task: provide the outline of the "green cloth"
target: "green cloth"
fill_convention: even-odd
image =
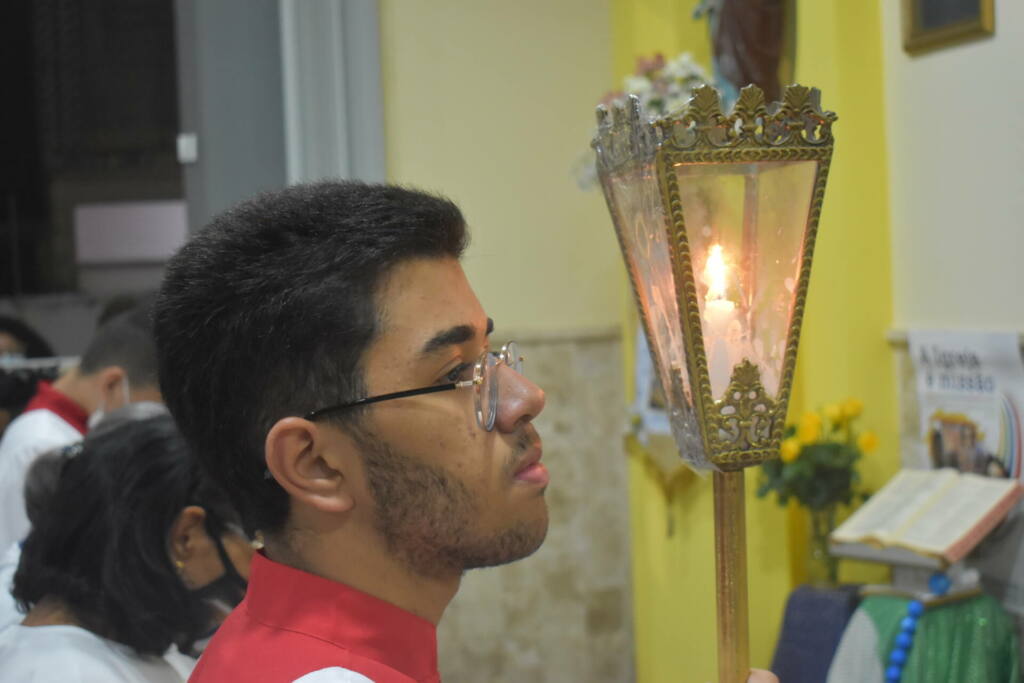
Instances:
[[[927,609],[920,619],[900,683],[1020,683],[1019,653],[1013,621],[996,600],[987,594]],[[871,596],[862,601],[860,608],[873,622],[878,634],[877,653],[883,667],[887,666],[890,653],[901,628],[900,623],[907,614],[908,599],[888,596]]]

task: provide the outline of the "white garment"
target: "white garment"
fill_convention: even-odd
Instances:
[[[30,526],[25,510],[24,487],[28,469],[37,457],[49,451],[82,441],[81,433],[57,414],[47,409],[35,409],[20,415],[10,423],[0,440],[0,549],[6,550],[11,544],[21,541],[28,533]]]
[[[69,625],[33,626],[12,625],[0,631],[0,683],[184,683],[190,674],[195,661],[173,648],[162,657],[137,655],[129,647],[102,638],[84,629]]]
[[[879,636],[875,623],[864,610],[858,608],[850,619],[831,662],[827,680],[828,683],[882,683],[885,679],[885,671],[879,656],[878,640]]]
[[[14,576],[20,557],[21,550],[19,544],[11,544],[10,548],[0,559],[0,630],[12,624],[18,623],[25,617],[17,608],[16,602],[11,594]]]
[[[340,667],[330,667],[312,672],[294,680],[292,683],[374,683],[372,680],[356,672]]]

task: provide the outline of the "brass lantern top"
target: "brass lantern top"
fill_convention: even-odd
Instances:
[[[763,91],[753,84],[742,89],[731,113],[727,115],[722,112],[720,96],[715,88],[705,85],[694,89],[691,99],[683,108],[662,118],[647,121],[638,98],[631,95],[623,102],[609,108],[603,105],[597,108],[598,132],[592,144],[597,152],[598,168],[607,172],[613,171],[617,166],[653,153],[666,142],[679,150],[709,152],[748,148],[772,149],[795,148],[819,149],[833,145],[831,125],[837,118],[834,112],[820,110],[820,90],[799,85],[786,86],[783,102],[766,103]],[[726,161],[730,158],[717,156],[706,161]]]
[[[793,84],[785,90],[783,101],[768,104],[757,86],[744,87],[731,113],[723,113],[717,91],[708,85],[695,89],[686,107],[661,119],[647,120],[635,96],[611,109],[598,108],[598,131],[594,141],[598,171],[630,277],[658,377],[669,406],[669,421],[684,461],[698,469],[735,470],[776,455],[782,437],[817,227],[833,145],[831,126],[836,114],[821,111],[818,90]]]

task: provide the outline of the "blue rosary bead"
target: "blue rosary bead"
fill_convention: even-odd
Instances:
[[[951,581],[943,572],[935,572],[929,579],[929,589],[933,594],[941,596],[946,594],[951,587]]]
[[[900,630],[895,640],[895,645],[889,654],[888,665],[885,671],[885,683],[897,683],[901,680],[903,667],[909,659],[909,652],[913,644],[918,622],[925,611],[925,605],[920,600],[910,600],[907,605],[907,614],[900,622]]]

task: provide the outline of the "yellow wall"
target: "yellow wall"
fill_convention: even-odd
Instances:
[[[824,106],[837,112],[840,118],[834,129],[837,141],[820,226],[798,364],[798,381],[804,408],[812,409],[848,395],[859,397],[867,405],[862,426],[878,431],[882,444],[880,452],[865,459],[862,470],[869,487],[878,488],[898,467],[898,412],[892,353],[885,339],[892,322],[892,285],[889,207],[885,125],[885,70],[883,66],[882,28],[879,2],[798,2],[798,37],[796,68],[798,81],[820,87]]]
[[[677,0],[613,0],[611,4],[613,38],[612,49],[615,84],[620,85],[624,76],[633,73],[637,56],[647,56],[659,52],[669,59],[682,51],[689,51],[696,61],[710,70],[711,50],[706,21],[693,21],[692,16],[696,2],[681,2]]]
[[[796,80],[822,89],[824,106],[838,112],[837,143],[821,225],[790,415],[854,394],[867,404],[864,425],[880,432],[885,448],[864,465],[867,484],[877,486],[897,467],[897,430],[894,380],[885,335],[891,320],[890,261],[883,100],[881,29],[877,3],[852,3],[836,0],[798,2]],[[631,462],[632,532],[638,680],[642,683],[714,680],[715,674],[713,531],[710,480],[690,475],[677,478],[666,496],[661,475],[635,456]],[[786,598],[791,587],[802,578],[803,517],[753,497],[757,472],[747,472],[752,665],[769,666]],[[689,3],[615,0],[612,5],[616,81],[631,70],[637,54],[690,52],[709,65],[706,24],[678,14]],[[843,565],[841,579],[879,578],[878,572],[862,565]]]
[[[437,0],[431,2],[381,1],[382,58],[388,179],[443,192],[460,204],[471,226],[472,243],[464,264],[479,297],[500,328],[522,333],[537,331],[579,332],[618,325],[623,298],[621,259],[600,191],[580,192],[570,169],[589,149],[596,103],[610,86],[609,8],[606,0],[524,0],[516,2]]]

